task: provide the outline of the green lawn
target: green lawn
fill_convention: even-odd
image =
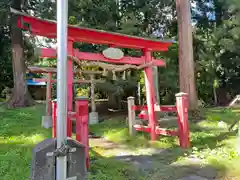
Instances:
[[[239,169],[240,165],[240,158],[237,154],[236,149],[237,137],[236,139],[237,131],[236,125],[233,130],[229,132],[228,128],[235,120],[240,118],[240,110],[238,109],[230,110],[214,108],[205,110],[205,119],[196,123],[195,122],[190,124],[191,132],[191,142],[192,148],[188,150],[183,150],[178,147],[178,140],[175,138],[161,136],[159,141],[150,143],[148,134],[144,133],[138,133],[136,137],[130,137],[128,134],[128,130],[122,117],[111,119],[99,125],[91,126],[90,129],[98,135],[102,135],[108,139],[117,143],[124,144],[130,148],[136,149],[144,147],[165,148],[167,153],[160,154],[155,156],[158,163],[156,163],[155,172],[151,172],[151,177],[156,177],[153,179],[175,179],[190,172],[188,171],[194,170],[196,164],[192,164],[187,161],[188,157],[192,157],[195,159],[199,159],[204,162],[201,164],[197,164],[198,166],[213,167],[218,171],[218,179],[231,179],[236,180],[240,179],[240,173]],[[163,126],[172,128],[174,124],[162,124]],[[103,149],[99,149],[100,154]],[[226,124],[221,125],[223,121]]]
[[[91,157],[94,161],[91,165],[91,174],[89,179],[105,180],[106,179],[120,180],[149,179],[157,180],[166,179],[174,179],[187,173],[189,169],[193,169],[194,165],[188,163],[185,159],[190,156],[204,161],[204,166],[212,166],[218,170],[219,179],[226,179],[230,177],[234,180],[240,179],[240,173],[237,169],[240,165],[240,159],[237,155],[235,150],[236,140],[236,131],[231,132],[225,127],[218,127],[219,121],[224,121],[230,125],[234,119],[239,118],[240,111],[236,109],[232,111],[217,109],[211,109],[206,112],[206,119],[198,123],[191,123],[191,141],[193,148],[189,150],[183,150],[178,147],[176,138],[167,137],[161,137],[159,141],[152,143],[148,140],[148,135],[140,133],[135,137],[128,137],[128,131],[122,117],[110,119],[99,125],[91,126],[90,130],[117,143],[125,144],[128,147],[136,150],[141,147],[153,147],[166,149],[165,153],[155,156],[156,162],[155,168],[149,173],[149,177],[139,177],[138,171],[130,164],[117,161],[110,157],[105,157],[101,155],[101,149],[93,149],[91,152]],[[41,104],[36,106],[28,108],[9,110],[0,107],[0,178],[4,180],[24,180],[29,179],[32,150],[35,144],[51,136],[51,131],[41,128],[41,116],[44,112],[44,108]]]
[[[27,108],[10,110],[6,110],[0,106],[1,109],[0,114],[0,180],[25,180],[29,179],[30,171],[30,166],[32,153],[32,149],[34,145],[43,140],[47,138],[51,137],[51,130],[48,130],[41,128],[41,117],[45,109],[43,105],[36,105],[38,106]],[[118,161],[97,156],[95,152],[91,151],[91,158],[96,159],[94,163],[91,166],[91,174],[89,178],[92,179],[103,180],[108,178],[106,177],[115,177],[119,180],[130,179],[135,176],[137,180],[139,178],[135,175],[135,171],[128,164],[124,163]]]

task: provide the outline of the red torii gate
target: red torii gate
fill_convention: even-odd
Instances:
[[[46,128],[52,127],[51,126],[52,118],[51,120],[52,112],[52,85],[54,82],[55,84],[57,80],[52,78],[53,74],[55,74],[57,73],[57,69],[52,67],[44,67],[32,66],[28,66],[28,71],[35,73],[42,73],[47,74],[47,78],[34,78],[33,81],[38,82],[47,82],[46,95],[46,112],[45,116],[42,117],[42,126]],[[94,83],[102,83],[106,81],[102,80],[92,80],[78,79],[74,79],[73,82],[75,84],[81,84],[79,83],[87,84],[91,84],[91,87],[95,86],[94,85]],[[102,74],[102,71],[92,71],[84,70],[86,71],[78,70],[78,69],[73,71],[76,73],[90,74],[90,76],[92,76]],[[94,98],[94,91],[92,95],[91,93],[91,102],[92,100],[91,106],[91,110],[95,104],[92,103],[95,103]]]
[[[122,64],[128,64],[141,65],[146,64],[152,62],[151,65],[144,68],[145,76],[146,93],[148,109],[149,117],[149,123],[151,131],[151,139],[156,141],[157,137],[155,131],[156,123],[156,119],[154,111],[154,90],[152,72],[152,66],[165,66],[164,60],[157,60],[152,57],[151,52],[154,51],[168,51],[168,47],[172,44],[171,42],[151,40],[138,37],[130,36],[114,33],[86,28],[82,28],[74,26],[68,26],[68,56],[76,57],[82,60],[98,61],[102,61],[111,63]],[[140,49],[144,54],[140,57],[125,57],[119,60],[110,59],[105,57],[101,54],[96,53],[92,53],[80,52],[72,48],[74,42],[84,42],[96,44],[102,44],[107,45],[113,47],[125,48]],[[37,35],[46,37],[51,38],[57,38],[56,26],[56,22],[47,20],[45,20],[20,13],[16,13],[19,15],[18,22],[18,27],[24,30],[30,31],[32,35]],[[72,92],[73,76],[73,63],[70,57],[68,63],[68,75],[67,79],[68,83],[68,111],[72,111],[72,102],[73,96]],[[52,57],[56,57],[56,51],[52,49],[42,49],[42,55]]]

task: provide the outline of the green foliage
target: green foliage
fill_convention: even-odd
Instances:
[[[32,158],[32,149],[35,144],[51,136],[51,132],[40,127],[40,123],[41,117],[44,111],[44,106],[33,107],[24,109],[6,110],[0,113],[1,122],[0,125],[1,129],[0,134],[0,140],[1,146],[0,151],[1,155],[0,160],[1,158],[0,164],[1,168],[0,173],[2,179],[15,179],[22,180],[29,179],[30,170],[29,165]]]
[[[239,57],[239,28],[240,23],[239,18],[239,4],[236,0],[228,1],[215,0],[213,1],[207,1],[197,0],[196,3],[197,10],[193,11],[193,16],[196,21],[196,25],[194,33],[194,48],[196,64],[198,92],[200,98],[209,103],[213,100],[213,88],[217,88],[219,102],[227,98],[227,93],[233,96],[240,91],[236,84],[238,83],[239,65],[240,60]],[[226,100],[230,102],[230,99]]]
[[[77,88],[76,91],[76,96],[79,97],[81,96],[90,97],[89,90],[90,90],[89,87],[85,88],[79,87],[81,88]]]
[[[214,99],[213,89],[216,90],[219,103],[227,99],[226,94],[233,96],[239,93],[240,89],[238,85],[240,69],[239,49],[240,27],[240,17],[239,13],[240,5],[238,0],[231,0],[227,1],[219,0],[193,0],[192,15],[192,19],[194,23],[193,31],[194,39],[194,51],[195,67],[197,80],[196,80],[199,99],[207,104],[212,104]],[[73,0],[69,2],[69,23],[75,25],[105,30],[146,37],[177,40],[177,27],[175,2],[166,0],[161,1],[155,0],[145,0],[131,1],[123,0],[118,4],[113,0]],[[170,104],[174,103],[174,94],[179,91],[178,76],[178,55],[177,44],[174,44],[168,53],[153,53],[156,58],[164,58],[167,64],[167,68],[159,68],[159,86],[162,104]],[[11,56],[11,52],[9,30],[9,8],[11,4],[10,0],[5,0],[0,2],[0,87],[0,91],[6,86],[11,87],[12,83]],[[141,81],[142,85],[142,95],[144,95],[144,89],[143,74],[134,71],[128,81],[112,82],[109,77],[105,84],[99,85],[99,92],[104,91],[108,92],[110,97],[112,92],[116,95],[120,94],[124,96],[135,94],[136,86],[135,88],[136,81]],[[56,5],[54,1],[45,0],[39,1],[24,1],[22,8],[25,13],[31,11],[35,16],[48,19],[56,19]],[[56,59],[44,59],[40,60],[33,57],[33,47],[37,40],[31,37],[27,37],[24,42],[25,48],[26,65],[31,65],[56,66]],[[82,51],[93,52],[100,52],[107,46],[101,46],[93,44],[77,43],[74,46]],[[140,51],[122,49],[126,55],[141,56]],[[99,70],[99,67],[79,67],[82,69],[95,70]]]
[[[11,87],[11,86],[13,82],[12,72],[11,55],[10,43],[9,32],[7,29],[3,28],[0,27],[0,92],[6,87]]]

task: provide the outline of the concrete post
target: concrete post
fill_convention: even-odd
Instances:
[[[89,124],[98,124],[99,121],[98,116],[98,112],[96,112],[96,108],[95,95],[95,81],[94,83],[95,78],[93,74],[90,75],[91,79],[91,113],[89,113]]]
[[[51,111],[52,101],[51,103],[52,95],[52,73],[48,73],[47,83],[46,94],[46,113],[43,117],[42,115],[42,127],[47,128],[47,129],[52,127],[52,122]]]
[[[128,117],[129,133],[132,137],[133,136],[136,134],[136,130],[135,130],[134,126],[136,123],[136,115],[134,110],[132,110],[132,106],[136,105],[135,104],[134,100],[136,99],[133,97],[128,97]]]

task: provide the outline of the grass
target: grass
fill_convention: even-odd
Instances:
[[[45,139],[51,137],[51,130],[48,130],[41,128],[41,117],[44,112],[45,108],[41,105],[36,105],[38,106],[27,108],[17,109],[11,110],[7,110],[0,106],[2,110],[0,113],[0,180],[25,180],[29,179],[30,173],[30,167],[32,156],[32,150],[35,145]],[[136,179],[139,179],[133,167],[128,164],[98,156],[94,151],[91,151],[91,158],[96,160],[92,164],[90,169],[91,173],[89,179],[95,179],[99,180],[103,179],[107,179],[107,177],[116,177],[116,180],[133,179],[127,177],[136,177]]]
[[[240,110],[208,109],[206,112],[206,119],[200,122],[191,124],[191,140],[192,148],[188,150],[183,150],[178,147],[178,142],[176,138],[166,137],[160,137],[159,141],[153,143],[149,141],[149,136],[144,133],[138,133],[136,137],[130,137],[124,121],[122,117],[109,119],[98,125],[90,126],[91,131],[95,132],[96,134],[101,135],[114,142],[126,145],[129,149],[137,150],[143,147],[149,147],[160,148],[164,150],[160,155],[154,155],[155,163],[154,168],[143,176],[138,171],[135,167],[130,164],[118,161],[111,157],[102,157],[100,151],[103,149],[92,149],[90,153],[92,161],[89,179],[104,180],[108,179],[119,180],[136,180],[147,179],[158,180],[167,179],[174,180],[187,174],[191,174],[200,164],[193,164],[187,159],[190,157],[201,160],[201,167],[206,167],[210,166],[218,169],[218,179],[231,179],[236,180],[240,179],[240,173],[237,167],[240,167],[240,159],[237,155],[235,146],[237,141],[236,136],[236,131],[228,132],[228,127],[219,127],[219,122],[223,121],[229,126],[234,120],[240,116]],[[41,104],[34,107],[20,109],[8,110],[1,107],[0,118],[0,179],[7,180],[24,180],[29,179],[30,171],[30,166],[32,155],[32,148],[39,142],[51,136],[51,131],[40,127],[41,117],[45,109]]]
[[[210,166],[218,170],[218,179],[232,177],[235,179],[240,179],[240,173],[238,169],[240,166],[240,159],[236,151],[237,136],[237,131],[228,132],[228,128],[235,120],[240,118],[240,109],[227,110],[225,109],[213,108],[215,109],[207,109],[205,113],[206,118],[198,123],[190,123],[191,133],[191,141],[192,149],[188,150],[183,150],[178,147],[178,140],[175,138],[162,136],[158,142],[150,143],[148,134],[138,133],[136,137],[130,137],[122,116],[116,119],[111,119],[99,125],[91,126],[90,129],[98,135],[101,135],[114,142],[124,144],[130,148],[137,149],[141,147],[151,147],[164,149],[168,152],[155,157],[159,160],[156,166],[157,172],[150,175],[155,175],[155,179],[162,178],[166,178],[174,179],[183,173],[188,173],[188,171],[195,168],[189,161],[184,161],[189,157],[193,157],[202,161],[201,166]],[[172,177],[172,171],[177,172],[177,175]],[[224,122],[224,126],[220,126],[221,123]]]
[[[126,119],[122,116],[120,116],[116,118],[111,118],[98,125],[94,125],[90,126],[90,131],[95,133],[96,135],[103,136],[107,139],[114,142],[127,145],[128,147],[136,150],[141,147],[146,147],[144,148],[153,147],[159,148],[157,147],[165,148],[169,148],[176,147],[176,139],[169,137],[162,137],[160,141],[153,142],[149,141],[149,134],[140,132],[134,137],[129,136],[129,132],[124,120],[122,119]]]

